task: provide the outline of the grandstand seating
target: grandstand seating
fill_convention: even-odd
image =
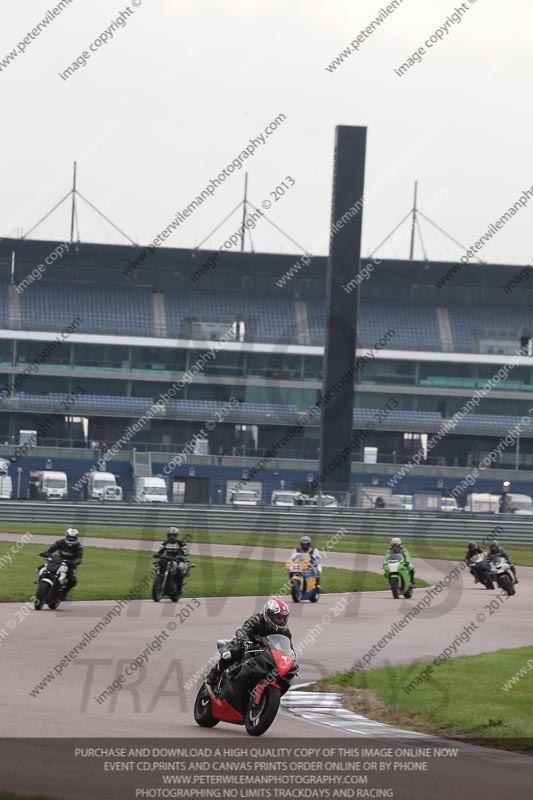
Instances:
[[[152,297],[150,288],[122,286],[43,282],[33,284],[30,291],[25,291],[21,296],[21,315],[23,327],[27,329],[46,330],[57,330],[66,326],[78,315],[81,319],[80,324],[75,328],[75,332],[130,334],[153,336],[155,332]]]
[[[533,310],[529,308],[520,306],[508,306],[503,301],[500,305],[492,304],[467,305],[457,304],[448,304],[448,311],[455,349],[459,352],[479,352],[478,338],[480,334],[485,338],[496,338],[497,335],[506,336],[513,340],[518,348],[522,328],[528,328],[533,331]]]
[[[7,284],[0,283],[0,325],[5,328],[9,328],[9,321],[8,288]]]
[[[42,282],[36,283],[20,297],[22,325],[25,329],[54,330],[65,326],[78,314],[82,319],[77,332],[108,333],[153,336],[162,334],[154,319],[152,291],[147,287],[141,287]],[[295,298],[289,293],[273,294],[259,294],[187,289],[168,289],[164,295],[166,318],[166,334],[171,337],[190,338],[190,322],[227,323],[228,327],[236,320],[244,320],[246,341],[296,343],[306,339],[305,332],[298,335]],[[387,331],[394,330],[385,347],[408,350],[443,350],[435,304],[414,300],[398,302],[382,299],[364,299],[359,306],[358,347],[372,347]],[[479,338],[503,337],[517,344],[523,328],[533,329],[533,310],[502,304],[455,304],[447,307],[455,352],[479,352]],[[306,300],[310,343],[317,346],[324,343],[325,317],[323,297],[315,297]],[[8,289],[3,284],[0,288],[0,323],[9,328]],[[219,334],[214,329],[212,339],[220,338]]]
[[[423,350],[434,350],[439,351],[443,349],[439,331],[436,307],[430,303],[402,300],[400,304],[392,300],[383,300],[374,299],[361,302],[359,310],[358,327],[358,347],[371,347],[390,330],[395,331],[386,346],[394,349]],[[324,300],[318,299],[308,300],[308,316],[312,344],[318,345],[323,343],[325,321]]]
[[[208,322],[226,321],[229,327],[234,321],[245,321],[246,340],[272,342],[297,342],[297,334],[294,298],[290,294],[279,295],[240,293],[225,291],[214,292],[183,289],[179,290],[168,290],[164,293],[168,335],[186,339],[189,335],[188,322],[193,319]]]

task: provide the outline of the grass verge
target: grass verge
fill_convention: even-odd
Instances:
[[[229,532],[221,533],[202,530],[182,529],[183,533],[193,542],[244,546],[292,548],[298,537],[288,533],[284,534],[244,533]],[[413,558],[455,560],[462,560],[465,554],[467,540],[464,544],[437,541],[429,537],[424,541],[401,537]],[[81,535],[99,538],[136,539],[147,541],[161,541],[164,537],[163,530],[148,530],[136,528],[124,528],[78,525]],[[344,536],[336,542],[333,552],[363,553],[383,556],[387,548],[388,539],[384,537],[368,536]],[[10,523],[1,523],[0,532],[23,533],[27,532],[47,534],[59,536],[65,532],[57,526],[46,524],[17,525]],[[525,566],[533,566],[533,549],[529,547],[510,545],[509,549],[515,564]],[[323,535],[313,535],[313,543],[320,549],[326,550],[331,537]],[[505,545],[505,536],[499,539]]]
[[[201,556],[195,556],[193,560],[196,565],[186,583],[185,597],[238,596],[262,596],[279,592],[289,578],[283,564],[274,561]],[[150,552],[90,547],[85,547],[84,560],[78,571],[78,585],[71,593],[72,600],[110,600],[124,598],[138,582],[151,573],[153,561]],[[1,571],[0,588],[0,602],[11,602],[26,601],[34,594],[36,574],[35,569],[44,560],[37,555],[43,549],[42,545],[27,544]],[[328,593],[382,590],[386,588],[384,578],[376,573],[327,568],[327,584],[323,585],[324,591]],[[0,557],[9,552],[10,543],[0,542]],[[151,585],[138,597],[146,599],[151,596]],[[288,594],[286,585],[283,593]]]
[[[409,730],[414,730],[478,744],[533,753],[533,669],[528,669],[528,661],[533,665],[533,646],[514,649],[503,649],[492,653],[452,658],[435,665],[431,661],[393,667],[380,668],[357,672],[337,673],[315,685],[317,691],[342,691],[345,707],[376,719]],[[427,679],[420,678],[426,669]],[[433,666],[433,671],[429,673],[428,666]]]

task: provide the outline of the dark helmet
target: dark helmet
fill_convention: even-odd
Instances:
[[[66,530],[65,538],[65,542],[68,546],[72,546],[78,542],[79,538],[79,531],[74,528],[70,528]]]
[[[500,552],[500,548],[498,543],[495,539],[494,541],[492,541],[489,548],[489,552],[492,554],[496,554]]]
[[[269,630],[276,633],[283,634],[286,630],[288,626],[289,613],[289,609],[285,602],[278,598],[271,598],[266,603],[263,609],[263,616]]]
[[[303,552],[308,552],[312,544],[312,539],[308,536],[302,536],[300,540],[300,545]]]
[[[469,541],[467,548],[470,551],[474,551],[476,548],[477,550],[477,543],[473,541],[471,541],[470,543]]]
[[[168,541],[173,543],[177,541],[178,540],[180,531],[177,527],[173,526],[168,528],[167,533],[167,539]]]

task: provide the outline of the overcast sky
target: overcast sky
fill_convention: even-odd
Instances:
[[[119,0],[74,0],[32,40],[23,41],[58,0],[2,0],[0,36],[0,95],[2,99],[1,198],[0,236],[16,235],[27,230],[70,190],[72,161],[79,160],[77,188],[135,240],[147,244],[280,113],[287,119],[165,243],[171,247],[197,246],[242,198],[245,168],[249,173],[249,198],[258,207],[288,175],[296,182],[268,211],[269,217],[305,248],[325,254],[330,213],[334,130],[337,123],[368,126],[366,184],[369,195],[363,218],[363,254],[368,254],[411,208],[414,179],[419,179],[419,206],[467,248],[533,184],[532,101],[533,6],[530,0],[465,0],[460,23],[445,22],[460,4],[451,0],[404,0],[334,71],[325,68],[387,7],[385,0],[130,0],[129,8]],[[533,262],[533,199],[479,253],[485,261],[525,264]],[[82,205],[79,216],[81,241],[120,243],[122,238]],[[295,247],[262,220],[252,234],[256,251],[297,252]],[[463,251],[423,224],[424,242],[431,260],[458,258]],[[63,239],[69,232],[69,208],[62,208],[33,234],[33,238]],[[125,25],[95,51],[88,48],[124,10]],[[240,225],[236,214],[205,245],[215,249]],[[84,50],[91,53],[88,61],[65,81],[60,76]],[[422,45],[422,59],[400,77],[394,71]],[[423,43],[443,25],[442,39],[428,49]],[[404,237],[397,243],[396,256],[408,256],[408,243]]]

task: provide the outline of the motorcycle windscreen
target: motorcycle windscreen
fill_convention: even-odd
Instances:
[[[281,634],[274,634],[266,637],[267,642],[271,648],[274,661],[280,677],[284,677],[294,664],[294,657],[289,638]]]

